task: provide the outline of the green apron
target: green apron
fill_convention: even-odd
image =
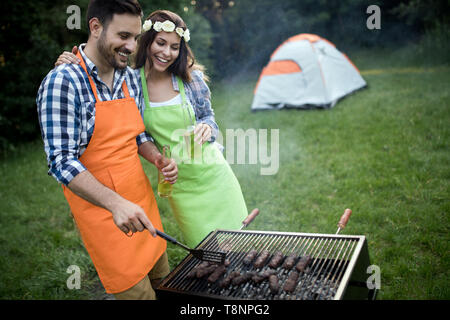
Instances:
[[[182,104],[158,107],[150,107],[144,68],[141,68],[142,85],[146,107],[144,113],[144,121],[146,129],[154,139],[160,151],[164,145],[169,145],[172,151],[172,157],[176,160],[178,168],[178,180],[173,186],[172,196],[168,198],[171,207],[184,239],[188,246],[195,247],[207,234],[216,229],[239,229],[248,212],[239,183],[229,165],[218,148],[213,144],[206,142],[200,147],[201,153],[199,158],[196,153],[196,159],[191,159],[185,148],[180,148],[185,145],[182,133],[186,131],[186,117],[190,116],[185,108],[189,108],[195,125],[195,114],[193,109],[186,98],[183,82],[177,77]]]

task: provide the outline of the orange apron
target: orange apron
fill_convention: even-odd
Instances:
[[[97,94],[97,89],[94,82],[88,74],[89,81],[96,100],[95,108],[96,112],[94,132],[87,148],[79,160],[100,183],[113,190],[126,199],[142,207],[155,228],[162,230],[162,224],[153,191],[141,164],[137,148],[136,137],[146,129],[134,99],[130,97],[125,79],[122,86],[125,98],[111,101],[100,101]],[[145,277],[166,250],[166,242],[159,237],[153,238],[148,231],[135,233],[132,237],[128,237],[115,225],[111,212],[90,203],[77,196],[68,188],[63,186],[64,194],[68,202],[86,248],[98,273],[100,279],[107,293],[116,293],[124,291],[132,287]],[[79,52],[77,55],[85,72],[88,73],[83,59]]]

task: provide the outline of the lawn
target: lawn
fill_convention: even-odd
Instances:
[[[450,104],[450,66],[421,66],[401,58],[401,54],[393,55],[364,53],[350,55],[368,83],[368,87],[342,100],[332,110],[291,110],[251,112],[250,107],[257,74],[238,76],[212,85],[213,101],[217,121],[225,137],[225,129],[268,129],[270,139],[272,129],[279,129],[279,168],[275,175],[261,175],[262,164],[231,164],[241,185],[249,210],[257,206],[262,212],[249,228],[257,230],[322,233],[334,233],[340,216],[346,208],[352,208],[353,214],[343,234],[363,235],[367,237],[371,263],[379,266],[381,271],[381,288],[377,299],[450,299],[449,218],[450,207],[449,194],[450,163],[449,142]],[[73,225],[69,210],[59,185],[48,175],[42,143],[36,141],[20,147],[0,162],[0,299],[97,299],[101,291],[95,271]],[[166,232],[182,239],[166,200],[157,198]],[[66,269],[71,265],[79,265],[82,277],[81,290],[68,290],[66,283],[69,276]],[[168,252],[172,268],[186,255],[183,250],[169,244]],[[155,188],[156,172],[154,168],[144,162],[145,169]]]

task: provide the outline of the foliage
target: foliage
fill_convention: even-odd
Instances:
[[[197,63],[202,64],[206,69],[206,73],[209,75],[214,75],[214,64],[213,53],[214,51],[212,47],[213,43],[213,35],[211,27],[209,22],[206,18],[199,14],[197,14],[191,9],[184,17],[185,22],[193,35],[194,35],[192,41],[189,42],[189,45],[194,54]]]
[[[381,47],[398,47],[411,42],[419,42],[422,35],[439,23],[441,32],[449,28],[449,19],[445,14],[449,8],[448,1],[442,0],[429,1],[421,0],[406,1],[378,0],[374,1],[358,0],[329,1],[325,0],[287,0],[283,1],[261,0],[257,2],[251,0],[219,1],[197,0],[196,10],[210,21],[214,34],[213,43],[214,69],[221,77],[233,75],[237,72],[244,74],[249,71],[259,70],[267,63],[272,52],[280,43],[289,37],[301,33],[310,33],[317,34],[331,41],[342,50]],[[368,5],[379,5],[381,12],[381,30],[369,30],[365,24],[369,16],[366,12]]]
[[[9,14],[3,14],[0,26],[2,30],[0,37],[0,80],[2,108],[0,110],[0,154],[7,148],[13,148],[16,142],[35,140],[39,131],[35,100],[39,85],[47,72],[52,69],[58,55],[71,44],[79,44],[84,34],[81,30],[69,31],[66,27],[66,20],[68,16],[66,12],[67,7],[75,3],[85,8],[88,0],[80,0],[76,1],[66,0],[56,2],[51,0],[37,1],[27,0],[23,1],[2,1],[1,12]]]
[[[12,1],[0,1],[0,10],[2,14],[0,24],[0,88],[0,100],[2,105],[0,109],[0,156],[9,150],[14,150],[17,143],[36,139],[39,135],[39,127],[35,100],[40,83],[48,72],[52,69],[57,58],[63,50],[70,50],[73,46],[87,41],[87,24],[84,20],[89,0],[63,0],[59,1],[47,0],[36,1],[32,0]],[[184,2],[176,0],[143,0],[141,4],[145,13],[158,8],[170,9],[179,12]],[[81,29],[69,30],[66,25],[66,20],[71,16],[67,12],[67,8],[72,5],[78,5],[81,10]]]

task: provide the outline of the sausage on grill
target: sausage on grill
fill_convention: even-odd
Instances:
[[[253,272],[245,272],[232,279],[232,284],[235,285],[239,285],[243,283],[248,281],[249,280],[253,277],[255,273]]]
[[[213,283],[217,281],[226,271],[226,266],[225,264],[221,264],[210,274],[207,280],[209,281],[207,282]]]
[[[252,281],[257,284],[263,281],[266,278],[261,274],[263,273],[258,273],[253,276],[252,277]]]
[[[248,265],[252,263],[252,262],[256,256],[257,254],[257,250],[253,250],[249,251],[245,257],[244,256],[243,263],[244,265]]]
[[[195,278],[199,269],[203,269],[209,266],[210,264],[209,262],[205,261],[195,267],[191,269],[191,270],[187,275],[186,277],[190,279],[193,278]]]
[[[217,264],[211,264],[207,266],[202,268],[198,268],[196,272],[196,276],[197,278],[201,278],[212,273],[218,266]]]
[[[295,290],[297,283],[299,275],[299,273],[295,271],[292,271],[289,276],[284,285],[283,290],[287,292],[292,292]]]
[[[276,269],[281,263],[282,262],[284,258],[284,254],[280,251],[277,251],[272,258],[269,263],[269,267]]]
[[[291,253],[285,260],[282,267],[285,269],[289,270],[292,269],[295,264],[296,259],[296,255],[295,253]]]
[[[240,275],[240,272],[238,271],[233,271],[222,280],[219,285],[220,285],[220,287],[224,288],[228,286],[234,278]]]
[[[272,293],[274,294],[278,292],[279,288],[278,279],[277,275],[270,275],[269,278],[269,288],[271,292]]]
[[[304,272],[306,268],[309,264],[311,261],[311,257],[308,255],[304,255],[306,256],[301,257],[299,261],[296,266],[296,269],[300,272]]]
[[[254,263],[255,268],[262,268],[265,264],[270,255],[270,252],[267,250],[263,250]]]
[[[257,273],[256,274],[252,276],[252,281],[258,284],[259,283],[265,280],[271,275],[275,274],[276,272],[276,271],[271,269],[267,269],[267,270]]]

